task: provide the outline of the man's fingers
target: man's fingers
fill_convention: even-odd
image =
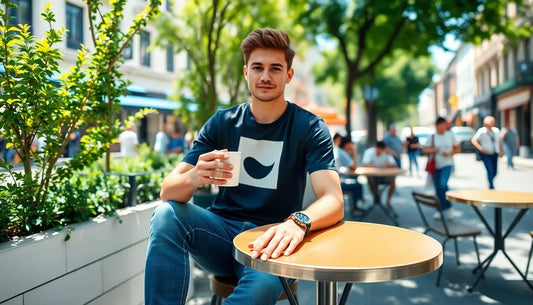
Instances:
[[[267,230],[264,234],[257,238],[253,243],[253,247],[252,258],[258,258],[261,253],[261,252],[270,241],[274,235],[274,232],[271,230]]]
[[[291,255],[298,245],[299,245],[301,241],[295,240],[297,239],[292,239],[290,243],[286,249],[285,250],[284,255],[287,256]]]
[[[293,239],[293,238],[289,236],[286,236],[282,238],[273,252],[272,251],[271,257],[274,258],[278,258],[286,249]]]

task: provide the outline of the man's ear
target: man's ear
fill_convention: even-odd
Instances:
[[[247,79],[247,68],[245,64],[243,67],[243,72],[245,79],[246,81]]]
[[[292,79],[294,75],[294,71],[291,67],[287,73],[287,78],[286,82],[287,84],[290,83],[290,82]]]

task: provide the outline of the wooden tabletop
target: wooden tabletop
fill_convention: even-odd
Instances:
[[[406,173],[406,170],[401,169],[396,167],[356,167],[355,171],[348,169],[350,168],[345,168],[341,169],[341,173],[349,175],[361,175],[373,177],[394,177]]]
[[[451,201],[470,205],[509,208],[533,208],[533,193],[512,191],[492,190],[475,190],[458,190],[448,191],[446,194],[446,198]]]
[[[414,231],[397,227],[378,224],[358,222],[342,222],[328,229],[311,232],[293,254],[264,262],[259,259],[252,259],[248,244],[262,234],[270,226],[264,226],[243,232],[234,239],[234,257],[241,263],[254,269],[280,276],[309,280],[329,282],[376,282],[385,281],[416,276],[436,270],[443,262],[441,243],[428,236]]]

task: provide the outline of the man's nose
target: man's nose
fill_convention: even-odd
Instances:
[[[269,71],[266,68],[261,75],[261,76],[260,80],[263,81],[269,81],[271,79]]]

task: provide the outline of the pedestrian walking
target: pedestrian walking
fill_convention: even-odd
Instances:
[[[418,156],[420,147],[419,138],[415,135],[412,127],[408,127],[410,128],[410,134],[406,139],[404,142],[409,160],[409,172],[412,177],[413,173],[413,170],[412,172],[413,164],[416,169],[416,171],[417,175],[419,171],[418,160]]]
[[[157,154],[166,154],[168,143],[169,145],[169,139],[167,135],[167,126],[166,124],[162,124],[160,129],[157,133],[155,138],[154,147],[154,152]]]
[[[446,193],[449,189],[448,184],[451,175],[453,162],[453,155],[459,153],[461,149],[459,141],[457,140],[452,132],[448,130],[448,123],[445,118],[439,117],[436,121],[436,130],[434,134],[432,134],[429,140],[429,144],[422,149],[424,153],[435,159],[435,172],[431,173],[436,195],[440,202],[442,211],[445,217],[452,219],[456,216],[455,212],[450,201],[446,199]],[[436,212],[434,216],[436,219],[440,218],[440,213]]]
[[[134,128],[133,124],[127,124],[126,126],[126,130],[121,133],[118,139],[120,143],[120,151],[122,155],[123,156],[127,157],[136,156],[137,152],[136,151],[139,143],[137,135],[133,130]]]
[[[167,149],[167,153],[171,154],[175,154],[184,152],[186,147],[186,145],[185,140],[177,126],[175,126],[171,134],[171,136],[169,140]]]
[[[518,150],[519,146],[519,140],[518,135],[515,129],[510,127],[509,121],[507,121],[503,130],[502,131],[500,139],[503,143],[503,147],[507,160],[507,165],[509,169],[514,169],[513,158]]]
[[[494,179],[497,174],[498,164],[498,157],[502,157],[502,141],[500,141],[500,132],[498,128],[494,127],[495,123],[495,120],[493,116],[486,116],[483,121],[484,126],[478,129],[471,141],[474,146],[479,150],[481,159],[486,169],[489,186],[490,189],[494,189]]]
[[[383,141],[386,146],[386,152],[393,156],[398,168],[402,168],[401,163],[401,157],[403,146],[403,144],[400,138],[396,132],[396,124],[390,124],[389,126],[388,133],[384,136]]]

